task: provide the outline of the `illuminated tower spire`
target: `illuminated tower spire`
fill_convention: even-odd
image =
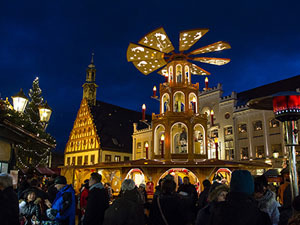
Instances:
[[[96,103],[96,93],[98,85],[95,83],[96,77],[96,69],[94,63],[94,53],[92,53],[91,62],[86,70],[86,81],[83,85],[83,98],[86,98],[89,104],[95,105]]]

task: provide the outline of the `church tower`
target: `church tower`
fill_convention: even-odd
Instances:
[[[96,70],[93,57],[94,57],[94,53],[92,53],[91,63],[89,64],[87,69],[86,70],[86,81],[83,85],[83,98],[85,98],[88,102],[90,104],[95,105],[96,103],[96,94],[98,85],[95,83],[96,75]]]

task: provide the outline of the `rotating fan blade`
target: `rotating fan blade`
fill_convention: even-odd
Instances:
[[[229,43],[221,41],[214,43],[203,47],[195,50],[190,53],[189,55],[193,55],[207,53],[212,52],[219,51],[227,49],[230,49],[231,47]]]
[[[128,62],[132,61],[136,61],[149,60],[161,59],[164,57],[164,53],[162,53],[146,47],[131,43],[130,43],[127,50],[127,58]]]
[[[224,65],[230,62],[230,59],[226,58],[219,58],[203,57],[196,57],[191,59],[194,61],[198,61],[199,62],[211,64],[220,66],[223,65]]]
[[[141,39],[138,43],[140,44],[151,48],[165,53],[168,53],[174,50],[174,48],[164,29],[161,27],[149,33]]]
[[[145,75],[147,75],[156,70],[167,64],[167,62],[163,59],[157,59],[155,60],[150,60],[134,61],[132,62],[137,69]]]
[[[165,66],[165,67],[158,71],[157,73],[163,76],[167,76],[168,74],[167,66]]]
[[[201,68],[194,64],[192,64],[191,67],[191,73],[195,75],[209,75],[211,74],[207,71]]]
[[[180,32],[179,45],[179,51],[183,51],[187,50],[196,43],[202,37],[210,30],[208,29],[192,29],[194,30],[189,30]]]

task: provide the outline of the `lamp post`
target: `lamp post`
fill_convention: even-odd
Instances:
[[[44,124],[44,128],[45,130],[47,126],[50,119],[51,113],[52,113],[52,109],[50,107],[47,103],[46,101],[45,104],[40,105],[39,108],[40,121]]]
[[[248,102],[248,107],[255,109],[269,110],[273,110],[276,119],[283,122],[284,133],[285,137],[284,138],[285,144],[289,154],[289,170],[291,186],[292,200],[299,194],[298,185],[298,179],[296,165],[296,155],[295,146],[298,145],[298,135],[297,120],[300,119],[300,93],[296,92],[283,92],[272,95],[260,98],[254,99]]]
[[[28,99],[21,88],[19,92],[16,95],[12,96],[13,102],[13,106],[14,110],[20,113],[23,113],[25,109],[28,102]]]
[[[161,158],[164,158],[164,143],[165,137],[163,133],[161,136]]]

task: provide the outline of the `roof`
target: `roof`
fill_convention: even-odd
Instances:
[[[97,101],[95,106],[90,105],[91,111],[100,141],[101,148],[105,150],[115,151],[127,153],[132,153],[132,139],[131,135],[133,132],[133,123],[138,123],[138,129],[143,129],[148,126],[144,123],[139,121],[142,119],[142,113],[137,111],[131,110],[107,103],[101,101]],[[151,123],[151,116],[146,114],[146,119]]]
[[[256,98],[267,96],[274,94],[278,92],[291,91],[296,91],[297,88],[300,88],[300,75],[298,75],[293,77],[275,82],[265,85],[254,88],[237,94],[237,105],[235,106],[246,105],[249,100]]]

